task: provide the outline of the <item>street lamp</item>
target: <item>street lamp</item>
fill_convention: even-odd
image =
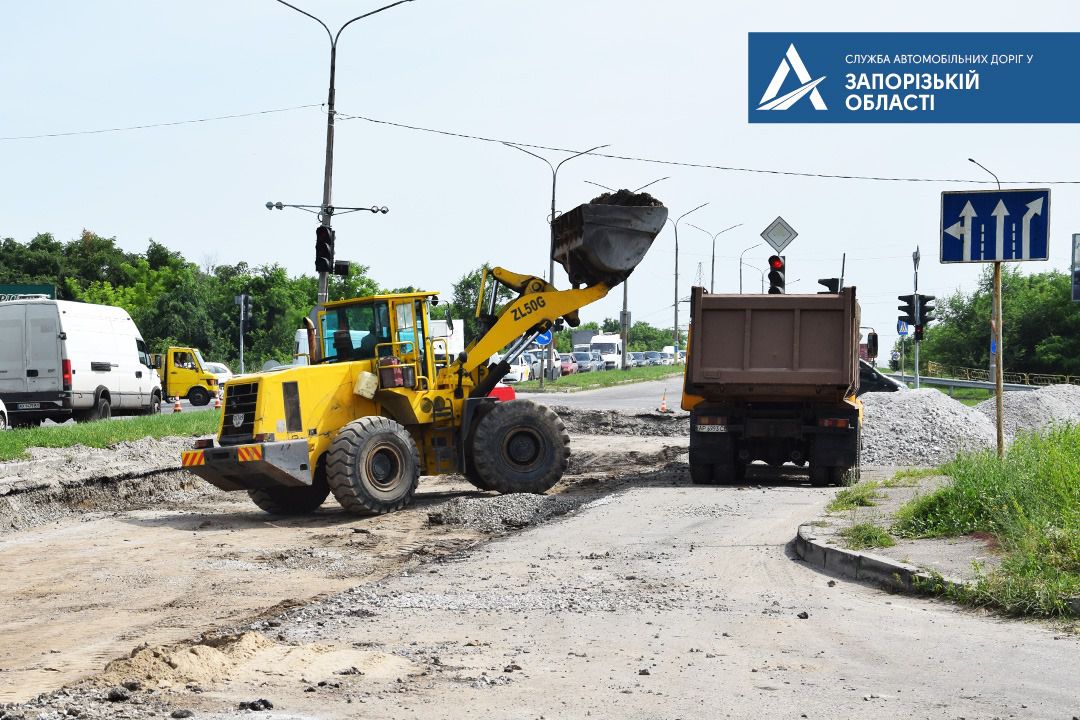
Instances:
[[[765,243],[758,243],[752,246],[745,249],[740,253],[739,260],[739,293],[742,294],[743,292],[742,276],[743,258],[744,254],[747,252],[763,245]]]
[[[628,369],[627,363],[628,357],[628,335],[629,331],[628,298],[628,280],[623,280],[624,285],[622,314],[620,318],[620,325],[622,329],[622,342],[621,365],[622,369]],[[654,180],[631,191],[635,193],[639,192],[645,188],[664,180],[669,179],[669,175]],[[584,180],[583,182],[599,187],[613,193],[618,192],[609,187],[590,180]]]
[[[335,35],[323,21],[311,14],[283,0],[276,1],[319,23],[326,31],[331,43],[327,123],[323,195],[319,216],[321,224],[330,229],[333,210],[331,203],[332,185],[334,129],[335,123],[335,86],[337,42],[344,29],[355,22],[412,0],[400,0],[353,18],[344,23]],[[317,303],[322,306],[328,299],[328,273],[324,271],[319,271]]]
[[[698,226],[688,223],[692,227],[707,234],[711,237],[712,243],[711,268],[710,285],[710,294],[714,293],[715,277],[715,249],[716,237],[732,229],[739,227],[742,223],[731,226],[714,234]]]
[[[747,263],[745,266],[759,272],[761,279],[761,293],[764,294],[765,292],[765,283],[764,285],[765,272],[764,270],[752,265]]]
[[[675,246],[674,275],[674,316],[673,337],[674,355],[676,362],[678,361],[679,343],[678,307],[679,303],[678,292],[678,223],[686,216],[710,204],[706,202],[680,215],[674,222]]]
[[[554,165],[544,157],[509,142],[502,142],[507,146],[536,158],[547,164],[552,174],[551,210],[549,217],[550,241],[550,259],[548,281],[553,286],[555,258],[554,260],[555,238],[554,221],[556,213],[556,190],[557,174],[562,165],[571,160],[609,146],[605,144],[582,151],[565,158],[556,165]],[[544,352],[541,358],[541,370],[540,387],[543,388],[546,371],[548,353]]]

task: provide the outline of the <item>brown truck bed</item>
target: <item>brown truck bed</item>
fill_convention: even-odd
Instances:
[[[691,300],[691,325],[685,388],[686,394],[712,401],[729,400],[762,400],[838,402],[858,388],[858,367],[859,311],[853,286],[837,294],[789,295],[711,295],[695,286]]]

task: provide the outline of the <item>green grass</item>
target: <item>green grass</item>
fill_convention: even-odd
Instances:
[[[192,436],[216,433],[220,415],[217,410],[174,414],[164,413],[154,416],[116,419],[105,421],[13,430],[0,433],[0,461],[28,459],[27,449],[33,447],[63,448],[79,445],[97,448],[104,448],[123,441],[137,440],[145,437]]]
[[[939,390],[961,403],[969,407],[977,405],[993,396],[992,391],[986,389],[976,388],[954,388],[951,394],[948,388],[940,386],[934,386]]]
[[[992,452],[962,455],[942,468],[952,482],[935,492],[915,499],[899,511],[892,532],[909,537],[936,537],[986,533],[996,538],[1004,554],[1001,566],[984,574],[958,593],[958,599],[974,605],[995,607],[1012,614],[1051,616],[1067,614],[1067,598],[1080,596],[1080,426],[1053,429],[1045,435],[1029,434],[1017,438],[1002,461]]]
[[[555,392],[571,389],[587,389],[607,387],[625,383],[642,382],[666,378],[683,374],[684,366],[649,366],[630,369],[580,373],[564,376],[554,381],[545,381],[544,391]],[[522,391],[540,391],[538,379],[516,384],[513,386]],[[678,398],[668,398],[669,405],[678,404]]]
[[[896,543],[886,530],[872,523],[859,523],[843,530],[839,533],[846,541],[846,545],[851,549],[858,550],[872,548],[892,547]]]
[[[881,487],[880,483],[873,481],[864,481],[856,485],[840,490],[825,508],[829,512],[837,512],[851,510],[857,507],[871,507],[876,505],[875,500],[881,497],[878,491]]]
[[[929,477],[938,476],[944,474],[942,470],[938,468],[905,468],[897,471],[892,478],[882,481],[881,486],[887,488],[912,487],[918,484],[919,480]]]

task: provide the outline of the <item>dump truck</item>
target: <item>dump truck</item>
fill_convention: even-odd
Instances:
[[[330,493],[348,512],[383,513],[403,508],[412,500],[421,475],[460,474],[479,489],[504,493],[543,493],[560,480],[569,460],[569,439],[561,420],[547,407],[522,399],[501,401],[490,394],[515,359],[529,347],[541,332],[580,324],[579,309],[602,298],[632,273],[667,220],[667,208],[589,204],[556,218],[552,255],[567,271],[572,288],[560,290],[545,279],[496,267],[483,275],[476,310],[479,332],[451,362],[438,363],[431,311],[438,301],[435,292],[400,293],[327,302],[307,324],[310,365],[234,377],[224,385],[223,413],[216,439],[203,440],[182,454],[181,465],[222,490],[245,491],[262,510],[278,514],[307,513],[319,507]],[[499,308],[497,283],[509,289],[515,297]],[[501,348],[508,348],[498,363],[488,366],[488,359]]]
[[[205,406],[219,393],[217,376],[205,369],[205,363],[198,349],[187,347],[168,347],[165,353],[153,354],[151,367],[159,371],[164,397],[174,399],[187,398],[193,406]]]
[[[775,467],[788,463],[808,467],[812,485],[847,484],[859,474],[862,406],[856,396],[859,386],[858,348],[860,311],[853,286],[834,293],[778,295],[708,294],[699,286],[691,291],[691,319],[681,407],[690,412],[689,466],[692,482],[703,484],[743,483],[749,463],[761,460]]]

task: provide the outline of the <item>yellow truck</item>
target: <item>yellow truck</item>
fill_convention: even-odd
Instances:
[[[205,369],[205,364],[198,349],[186,347],[169,347],[165,353],[152,355],[152,366],[159,371],[164,398],[186,398],[195,406],[203,406],[208,404],[212,398],[218,394],[219,388],[216,376]]]
[[[223,490],[245,490],[260,509],[277,514],[307,513],[319,507],[331,492],[346,511],[383,514],[409,504],[423,475],[459,473],[480,489],[509,493],[543,493],[560,480],[569,460],[569,439],[561,420],[547,407],[522,399],[500,402],[488,394],[541,332],[579,324],[578,310],[604,296],[634,271],[667,219],[667,208],[656,205],[584,204],[556,219],[553,257],[567,270],[572,289],[559,290],[546,280],[496,267],[482,278],[477,307],[479,335],[450,362],[435,363],[431,309],[438,301],[434,292],[392,294],[330,302],[317,310],[317,322],[308,321],[309,365],[238,376],[225,383],[222,420],[216,439],[201,441],[182,455],[182,466]],[[496,282],[513,291],[514,299],[497,308]],[[501,361],[489,367],[488,358],[507,347]]]

